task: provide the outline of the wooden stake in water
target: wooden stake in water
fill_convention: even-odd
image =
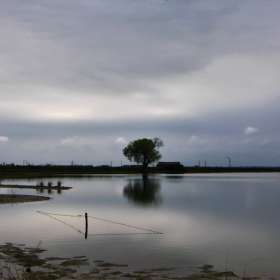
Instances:
[[[88,215],[89,214],[85,213],[85,239],[87,239],[88,231]]]

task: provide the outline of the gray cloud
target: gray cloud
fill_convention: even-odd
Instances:
[[[258,129],[257,128],[248,126],[247,128],[246,126],[246,129],[244,131],[245,134],[250,134],[258,132]]]
[[[191,166],[203,157],[216,165],[226,164],[224,157],[231,156],[240,165],[280,165],[277,157],[279,149],[279,83],[280,66],[276,63],[279,59],[280,31],[278,21],[280,5],[279,1],[270,1],[269,5],[261,0],[237,1],[160,1],[124,1],[51,1],[39,3],[30,0],[22,2],[3,1],[0,12],[0,98],[0,133],[9,139],[1,153],[5,161],[21,162],[27,156],[36,163],[51,161],[69,162],[76,157],[80,163],[97,163],[114,159],[122,160],[121,144],[138,138],[159,136],[164,140],[165,146],[162,151],[167,160],[179,160]]]
[[[5,143],[9,141],[9,138],[4,136],[0,136],[0,143],[3,142],[1,143]]]
[[[82,146],[87,145],[89,141],[86,138],[77,136],[72,136],[74,137],[69,137],[65,139],[64,139],[61,141],[61,145],[66,146]]]

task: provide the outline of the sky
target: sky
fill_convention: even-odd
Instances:
[[[280,18],[280,0],[274,0],[124,0],[50,0],[46,1],[32,0],[1,0],[0,19],[0,163],[29,164],[83,164],[118,166],[131,163],[122,155],[122,150],[129,142],[137,139],[159,137],[164,141],[164,147],[160,149],[163,161],[179,161],[186,166],[202,165],[213,166],[228,166],[230,157],[232,166],[280,166]]]

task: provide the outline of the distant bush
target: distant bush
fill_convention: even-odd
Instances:
[[[44,182],[42,181],[38,181],[37,184],[38,187],[44,187]]]
[[[57,180],[57,187],[61,187],[63,182],[59,180],[58,182]]]
[[[185,168],[182,164],[178,163],[173,163],[175,164],[169,164],[162,167],[161,170],[165,172],[176,173],[185,173]]]

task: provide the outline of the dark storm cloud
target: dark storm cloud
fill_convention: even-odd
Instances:
[[[9,12],[4,13],[5,35],[14,43],[13,48],[6,50],[13,56],[9,60],[9,65],[24,70],[24,74],[21,78],[23,82],[30,83],[30,78],[33,82],[58,84],[58,86],[84,89],[92,92],[91,87],[106,88],[114,93],[127,93],[130,84],[142,88],[145,84],[135,78],[160,78],[196,70],[209,63],[211,59],[217,55],[249,50],[261,50],[266,41],[261,27],[264,23],[258,21],[257,17],[247,19],[248,13],[241,14],[236,22],[234,11],[241,9],[248,9],[252,6],[235,3],[231,1],[212,1],[210,5],[202,1],[133,1],[129,3],[125,1],[83,1],[79,2],[71,1],[56,3],[52,1],[40,4],[30,1],[22,3],[5,5]]]

